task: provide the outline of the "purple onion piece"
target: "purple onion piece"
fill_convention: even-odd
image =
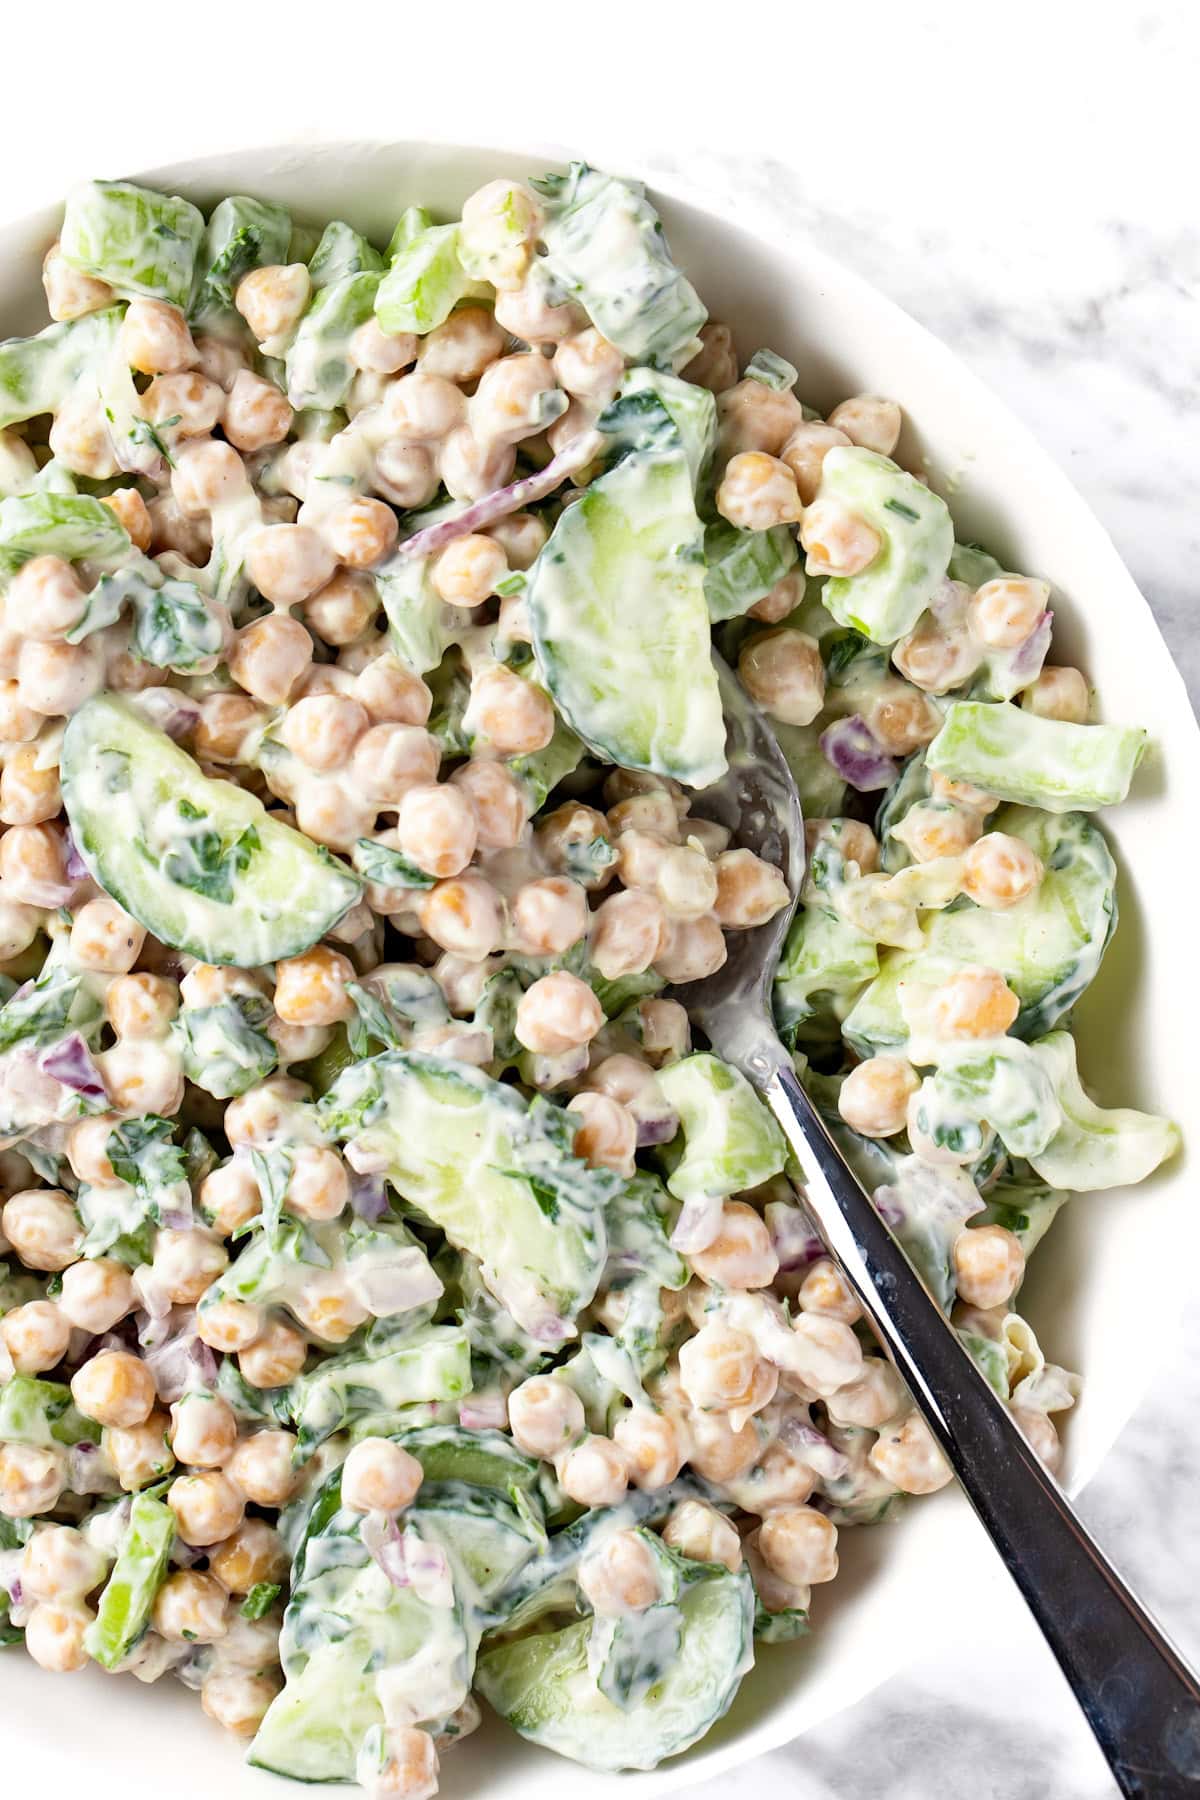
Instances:
[[[351,1285],[357,1299],[376,1318],[390,1318],[438,1299],[444,1291],[442,1282],[419,1249],[411,1247],[399,1251],[390,1263],[362,1266],[351,1265]]]
[[[724,1204],[722,1196],[702,1195],[692,1197],[685,1201],[669,1239],[670,1246],[682,1254],[693,1254],[705,1250],[714,1242],[720,1231]]]
[[[45,1074],[86,1099],[107,1105],[108,1098],[107,1091],[84,1040],[77,1031],[42,1051],[38,1058],[38,1067]]]
[[[492,492],[451,518],[418,532],[398,546],[397,554],[404,557],[433,555],[459,536],[483,531],[498,520],[548,496],[568,477],[584,466],[596,454],[590,433],[587,440],[573,440],[541,470]]]
[[[1026,639],[1013,650],[1010,666],[1011,676],[1018,690],[1031,684],[1039,675],[1050,647],[1052,634],[1053,613],[1049,610],[1042,615],[1037,624]]]
[[[69,883],[76,884],[90,878],[90,872],[80,853],[72,832],[68,829],[65,834],[65,873]]]
[[[779,1438],[799,1459],[807,1464],[821,1479],[838,1480],[849,1470],[849,1461],[811,1422],[794,1417],[786,1419],[780,1428]]]
[[[190,1209],[177,1208],[163,1210],[161,1217],[161,1222],[164,1227],[174,1230],[190,1230],[195,1228],[196,1221],[194,1214]]]
[[[637,1119],[637,1149],[668,1143],[673,1139],[679,1128],[678,1116],[672,1112]]]
[[[820,736],[819,745],[826,760],[840,777],[859,792],[869,792],[889,786],[898,776],[898,764],[884,750],[860,716],[852,715],[833,722]]]
[[[805,1267],[825,1254],[825,1246],[816,1234],[806,1212],[800,1207],[783,1201],[772,1201],[764,1208],[764,1217],[773,1247],[778,1258],[780,1272],[785,1273]]]
[[[10,1599],[13,1606],[20,1607],[23,1603],[23,1588],[19,1577],[14,1577],[8,1588]]]
[[[189,1339],[187,1351],[189,1361],[205,1386],[213,1386],[217,1380],[218,1366],[214,1352],[208,1344],[197,1336]]]
[[[176,741],[188,735],[199,721],[201,710],[198,703],[173,688],[161,686],[145,689],[130,698],[135,707],[154,725]]]
[[[879,1216],[889,1230],[896,1231],[905,1221],[906,1215],[904,1209],[885,1197],[888,1190],[880,1187],[872,1197],[873,1205]]]
[[[507,1424],[507,1398],[499,1387],[471,1393],[460,1405],[459,1420],[462,1427],[469,1430],[504,1429]]]
[[[390,1210],[385,1184],[381,1174],[372,1171],[367,1173],[353,1172],[350,1182],[350,1201],[354,1213],[368,1223],[374,1223],[387,1216]]]

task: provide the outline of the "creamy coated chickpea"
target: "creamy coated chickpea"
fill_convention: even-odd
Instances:
[[[819,345],[756,346],[705,313],[642,186],[581,164],[536,180],[497,177],[443,212],[381,220],[347,188],[344,218],[295,220],[279,202],[236,193],[211,210],[119,180],[76,188],[41,271],[52,329],[4,342],[0,475],[0,1551],[0,1630],[44,1670],[176,1675],[257,1766],[292,1780],[358,1782],[372,1800],[433,1800],[441,1756],[481,1721],[476,1692],[528,1737],[607,1771],[686,1751],[726,1709],[750,1664],[750,1634],[777,1642],[806,1630],[812,1589],[838,1577],[840,1534],[950,1480],[948,1465],[807,1212],[785,1138],[695,983],[752,979],[760,944],[780,947],[764,977],[787,1056],[962,1337],[995,1353],[1015,1425],[1051,1469],[1078,1385],[1020,1314],[1027,1258],[1063,1192],[1140,1180],[1176,1147],[1170,1121],[1093,1102],[1067,1024],[1112,931],[1115,874],[1092,814],[1128,789],[1143,734],[1093,723],[1086,672],[1046,661],[1062,601],[1039,576],[1006,572],[928,481],[893,462],[906,420],[890,398],[819,391]],[[734,725],[734,680],[777,737],[805,817],[806,873],[787,838],[787,783],[763,806]]]

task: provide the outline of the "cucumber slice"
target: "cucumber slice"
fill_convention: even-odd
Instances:
[[[953,526],[945,500],[887,458],[869,450],[853,446],[833,448],[824,459],[818,499],[834,499],[868,521],[883,541],[879,555],[858,575],[826,581],[823,603],[837,621],[861,632],[875,643],[890,645],[913,630],[946,573],[953,548]]]
[[[296,955],[316,942],[356,901],[362,886],[353,873],[297,831],[271,820],[258,800],[232,784],[203,776],[193,759],[121,699],[100,694],[73,716],[64,735],[61,770],[65,807],[81,857],[98,883],[161,941],[211,963],[253,966]]]
[[[748,1574],[721,1572],[699,1582],[681,1598],[682,1630],[677,1654],[632,1713],[613,1704],[601,1691],[587,1664],[593,1621],[499,1646],[481,1656],[476,1673],[477,1689],[522,1736],[586,1766],[602,1770],[649,1769],[695,1744],[728,1709],[743,1677],[753,1663],[754,1591]]]
[[[899,985],[903,980],[933,987],[970,963],[998,969],[1021,1000],[1013,1035],[1029,1040],[1046,1032],[1073,1006],[1094,978],[1117,921],[1116,868],[1100,829],[1082,812],[1055,816],[1025,808],[1004,808],[994,817],[995,829],[1023,839],[1041,859],[1046,873],[1036,892],[1006,911],[990,912],[968,904],[923,916],[924,945],[922,950],[885,952],[880,971],[845,1018],[844,1033],[855,1052],[863,1057],[904,1048],[910,1035],[899,1005]]]
[[[1063,1121],[1045,1146],[1027,1158],[1038,1174],[1054,1188],[1087,1191],[1133,1185],[1141,1181],[1177,1150],[1181,1136],[1171,1120],[1126,1108],[1104,1109],[1094,1104],[1082,1089],[1076,1066],[1076,1045],[1069,1032],[1055,1032],[1032,1046],[1030,1051],[1054,1086]]]
[[[682,1201],[712,1196],[725,1197],[756,1186],[782,1171],[787,1159],[787,1147],[780,1127],[741,1072],[711,1054],[699,1053],[674,1063],[660,1072],[659,1080],[667,1103],[678,1113],[684,1140],[684,1155],[666,1181],[670,1192]]]
[[[470,1067],[414,1052],[386,1052],[345,1071],[319,1105],[324,1128],[387,1159],[386,1178],[445,1233],[452,1244],[480,1259],[485,1283],[534,1340],[557,1343],[572,1333],[575,1315],[592,1300],[607,1258],[604,1207],[621,1183],[611,1172],[590,1168],[573,1156],[571,1126],[564,1112],[539,1097],[527,1104],[518,1091]]]
[[[940,731],[926,751],[927,767],[956,780],[967,782],[1001,798],[1061,814],[1076,809],[1090,811],[1123,801],[1148,741],[1142,728],[1083,724],[1045,718],[1012,704],[971,701],[952,704]]]
[[[91,1657],[111,1671],[123,1662],[147,1628],[154,1599],[166,1575],[170,1551],[175,1537],[175,1517],[169,1506],[147,1494],[137,1494],[132,1500],[128,1527],[122,1539],[116,1561],[100,1599],[97,1614],[85,1632],[85,1645]]]
[[[470,1430],[457,1426],[434,1425],[406,1432],[401,1440],[405,1449],[421,1463],[427,1480],[440,1483],[458,1483],[510,1496],[515,1492],[529,1493],[538,1486],[541,1475],[540,1463],[521,1452],[507,1435],[497,1430]]]
[[[632,451],[563,512],[531,571],[526,596],[541,677],[565,720],[594,752],[610,762],[667,775],[697,789],[711,784],[725,772],[725,731],[719,692],[710,657],[710,622],[704,587],[703,531],[694,502],[694,474],[685,437],[663,395],[648,389],[636,395],[641,419],[652,414],[661,426],[649,447]]]

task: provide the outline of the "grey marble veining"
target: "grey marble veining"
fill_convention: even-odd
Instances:
[[[1038,211],[999,223],[962,208],[953,216],[861,206],[839,214],[821,205],[814,182],[783,162],[708,153],[686,158],[687,178],[733,206],[742,195],[805,230],[940,336],[1022,416],[1087,497],[1147,596],[1197,704],[1200,690],[1200,230],[1190,218],[1154,225],[1097,210],[1068,222]],[[933,1800],[1108,1800],[1117,1790],[1046,1647],[1014,1594],[999,1586],[985,1622],[964,1619],[954,1639],[799,1741],[691,1793],[702,1800]],[[1200,1591],[1200,1434],[1200,1306],[1197,1300],[1146,1399],[1080,1502],[1084,1517],[1187,1654],[1200,1660],[1200,1622],[1191,1599]],[[656,164],[664,176],[683,166],[664,156]]]

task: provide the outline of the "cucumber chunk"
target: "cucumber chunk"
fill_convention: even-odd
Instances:
[[[492,1707],[524,1737],[584,1765],[601,1770],[649,1769],[696,1743],[728,1709],[746,1672],[753,1664],[754,1591],[748,1573],[719,1572],[697,1582],[679,1601],[682,1623],[678,1651],[632,1712],[611,1703],[588,1668],[588,1648],[594,1624],[590,1619],[560,1631],[528,1637],[485,1652],[477,1666],[476,1685]]]
[[[921,927],[925,941],[923,949],[885,952],[878,973],[843,1022],[846,1039],[860,1057],[904,1048],[910,1035],[898,1002],[901,981],[933,987],[966,965],[978,964],[999,970],[1022,1004],[1012,1033],[1027,1040],[1045,1033],[1075,1004],[1096,974],[1117,919],[1115,865],[1100,830],[1083,812],[1053,816],[1027,808],[1004,808],[994,816],[995,829],[1020,838],[1040,857],[1046,874],[1033,894],[1005,911],[988,911],[969,904],[923,915]]]
[[[68,199],[60,239],[61,254],[68,264],[108,284],[121,296],[150,296],[186,308],[192,291],[194,268],[205,232],[204,216],[190,202],[125,182],[91,181],[75,189]]]
[[[541,677],[561,714],[588,747],[605,760],[666,775],[699,789],[725,773],[725,730],[716,676],[711,667],[702,526],[695,508],[693,470],[685,437],[663,395],[645,388],[638,392],[639,416],[653,415],[660,428],[646,448],[634,449],[563,512],[531,570],[526,596]]]
[[[926,752],[926,767],[956,780],[965,781],[1001,798],[1056,813],[1095,810],[1124,800],[1148,739],[1142,728],[1081,724],[1046,718],[1007,703],[957,702],[949,708],[944,724]]]
[[[118,1551],[116,1562],[101,1596],[96,1617],[87,1628],[84,1641],[89,1654],[106,1669],[113,1670],[123,1662],[148,1627],[153,1601],[166,1575],[169,1556],[175,1537],[175,1516],[166,1503],[142,1493],[132,1499],[129,1522]]]
[[[1076,1045],[1069,1032],[1055,1032],[1030,1047],[1053,1085],[1063,1121],[1043,1148],[1027,1157],[1032,1166],[1052,1187],[1086,1192],[1139,1183],[1177,1150],[1181,1138],[1177,1127],[1168,1119],[1126,1108],[1104,1109],[1094,1104],[1082,1089],[1076,1066]]]
[[[206,778],[188,755],[120,698],[103,694],[88,702],[71,720],[64,735],[61,771],[65,806],[81,856],[97,882],[161,941],[215,964],[257,965],[296,955],[316,942],[356,900],[362,886],[355,875],[300,833],[271,819],[259,801],[230,783]]]
[[[387,1159],[386,1176],[403,1197],[441,1228],[452,1244],[480,1259],[486,1284],[535,1340],[555,1342],[573,1334],[575,1315],[592,1300],[607,1257],[604,1206],[621,1184],[611,1172],[588,1167],[572,1154],[573,1130],[566,1114],[540,1097],[527,1104],[517,1091],[471,1067],[414,1052],[386,1052],[345,1071],[319,1105],[325,1129]]]
[[[884,456],[859,447],[834,447],[824,459],[818,500],[834,499],[867,521],[881,537],[882,548],[872,563],[856,576],[827,580],[822,596],[825,607],[841,624],[855,628],[876,643],[890,645],[913,630],[946,573],[953,548],[953,524],[943,499]]]
[[[668,1104],[678,1113],[684,1140],[684,1155],[666,1182],[670,1192],[683,1201],[709,1196],[725,1197],[758,1185],[782,1171],[788,1156],[781,1128],[740,1071],[710,1054],[700,1053],[681,1060],[660,1071],[659,1081]]]

